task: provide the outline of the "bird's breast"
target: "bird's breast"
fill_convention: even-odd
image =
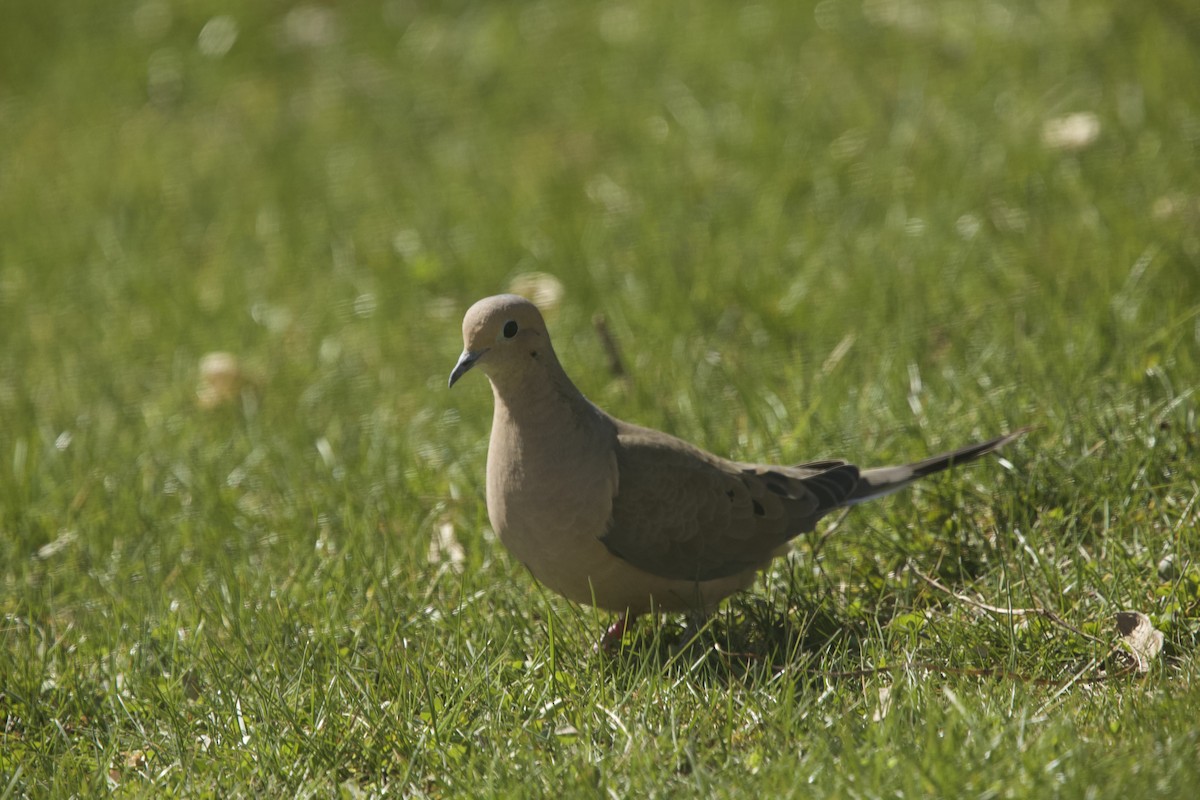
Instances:
[[[494,423],[487,464],[487,505],[492,527],[510,552],[546,583],[548,575],[578,562],[583,551],[590,551],[608,526],[616,485],[615,432],[598,420],[596,424],[524,424],[498,413]]]
[[[496,458],[497,450],[493,445],[489,452],[487,483],[487,501],[490,518],[496,531],[508,544],[508,538],[548,540],[544,543],[552,545],[557,538],[574,535],[600,536],[610,518],[615,477],[615,461],[609,448],[601,453],[554,447],[548,441],[544,452],[531,451],[532,442],[524,442],[522,446],[508,448]]]

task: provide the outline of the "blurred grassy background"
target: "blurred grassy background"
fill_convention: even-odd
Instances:
[[[0,622],[0,792],[35,796],[127,791],[502,793],[567,785],[599,792],[782,791],[803,771],[813,794],[1128,793],[1135,787],[1170,797],[1199,778],[1193,681],[1200,592],[1196,392],[1200,377],[1200,16],[1189,2],[836,0],[755,4],[508,2],[226,3],[194,2],[9,2],[0,12]],[[586,652],[603,619],[544,596],[487,535],[481,488],[491,398],[477,378],[445,391],[465,307],[533,272],[552,273],[563,289],[550,320],[561,359],[584,391],[611,411],[742,459],[898,461],[1030,423],[1040,427],[1006,458],[853,515],[819,554],[773,572],[720,623],[722,636],[756,653],[752,666],[729,670],[657,660],[658,626],[628,659],[598,664]],[[813,656],[830,671],[932,659],[952,668],[1007,668],[1053,683],[1085,670],[1095,648],[1052,625],[973,616],[902,569],[909,558],[958,587],[971,582],[986,602],[1049,606],[1084,630],[1109,639],[1114,610],[1143,609],[1167,635],[1167,656],[1142,686],[1123,682],[1049,701],[1058,686],[917,675],[821,685],[795,666]],[[230,391],[198,399],[203,357],[231,352]],[[632,378],[613,379],[591,320],[603,313]],[[426,557],[435,532],[453,531],[466,563]],[[875,690],[907,681],[893,713],[872,724]],[[1171,762],[1152,787],[1132,766],[1149,751]]]

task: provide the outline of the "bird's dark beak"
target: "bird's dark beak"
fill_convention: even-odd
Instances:
[[[453,386],[464,374],[474,366],[477,362],[487,351],[486,349],[474,352],[464,350],[449,377],[448,388]]]

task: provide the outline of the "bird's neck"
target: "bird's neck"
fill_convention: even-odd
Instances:
[[[574,385],[553,355],[543,361],[530,362],[519,370],[506,370],[498,375],[488,374],[493,391],[497,413],[503,410],[515,423],[538,422],[538,418],[556,411],[569,412],[572,406],[591,405]]]
[[[493,445],[497,437],[509,437],[511,447],[518,451],[531,447],[543,450],[555,450],[561,447],[577,446],[610,435],[611,420],[576,388],[556,360],[548,360],[544,363],[529,366],[524,375],[507,374],[499,380],[489,375],[494,393]]]

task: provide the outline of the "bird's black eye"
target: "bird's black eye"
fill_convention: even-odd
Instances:
[[[511,320],[506,322],[503,329],[503,335],[507,340],[512,338],[518,333],[518,324],[514,321]]]

